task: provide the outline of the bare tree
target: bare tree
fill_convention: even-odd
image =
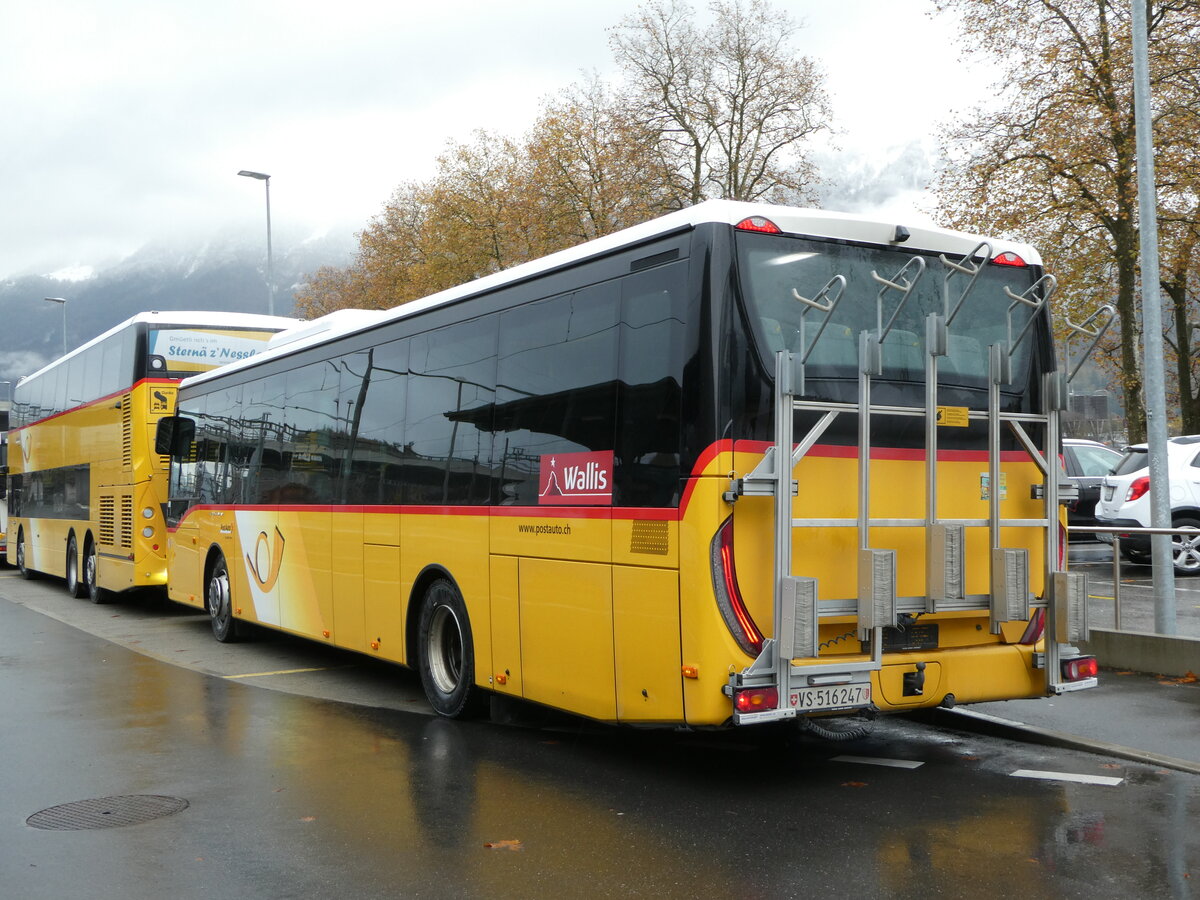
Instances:
[[[967,0],[938,0],[938,8],[958,12],[971,53],[992,57],[1004,68],[1003,105],[988,107],[951,130],[947,154],[951,161],[936,185],[943,209],[958,227],[1023,236],[1043,247],[1063,286],[1060,304],[1071,304],[1074,298],[1114,298],[1120,317],[1119,345],[1110,348],[1110,368],[1122,384],[1129,439],[1143,440],[1146,430],[1139,351],[1137,185],[1133,104],[1130,10],[1128,0],[1014,0],[985,4]],[[1148,0],[1151,79],[1157,108],[1154,122],[1160,202],[1168,205],[1195,192],[1197,92],[1194,87],[1200,29],[1200,5],[1193,0]],[[1181,258],[1168,247],[1163,259]],[[1186,340],[1180,344],[1181,353],[1191,352]]]
[[[787,14],[770,6],[765,0],[727,0],[711,4],[712,24],[697,30],[693,9],[681,0],[652,0],[613,29],[609,38],[615,56],[625,73],[633,101],[641,117],[658,132],[657,147],[673,193],[672,203],[680,208],[714,196],[748,201],[809,195],[814,173],[804,149],[808,138],[829,127],[830,113],[818,66],[789,47],[798,26]]]

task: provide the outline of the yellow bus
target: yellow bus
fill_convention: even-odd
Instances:
[[[436,712],[449,717],[477,711],[490,694],[519,698],[607,722],[703,727],[795,720],[812,729],[819,718],[1055,693],[1095,685],[1095,661],[1076,653],[1086,586],[1063,570],[1056,453],[1061,386],[1046,304],[1050,283],[1029,246],[810,210],[712,201],[389,311],[344,311],[279,335],[256,358],[183,381],[177,416],[160,423],[157,449],[172,456],[168,511],[169,596],[208,612],[218,641],[234,640],[252,623],[414,667]]]
[[[38,572],[65,578],[69,593],[101,603],[112,593],[140,587],[164,587],[166,582],[166,538],[162,509],[166,496],[166,459],[152,451],[156,420],[172,412],[178,379],[257,353],[272,334],[297,323],[295,319],[234,313],[204,312],[149,312],[138,314],[18,382],[13,393],[8,487],[9,541],[6,558],[27,578]]]
[[[0,401],[0,562],[6,563],[8,509],[7,492],[8,452],[8,434],[11,400]],[[11,383],[9,387],[11,392]]]

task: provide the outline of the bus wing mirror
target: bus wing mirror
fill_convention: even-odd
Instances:
[[[195,421],[189,418],[180,416],[166,416],[158,420],[155,438],[155,452],[160,455],[166,455],[177,457],[185,455],[194,439],[195,431]]]

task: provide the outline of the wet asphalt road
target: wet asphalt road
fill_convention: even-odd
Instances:
[[[366,667],[303,643],[273,640],[203,653],[204,618],[177,609],[123,604],[101,608],[66,600],[146,650],[137,652],[38,612],[31,597],[55,614],[62,584],[22,582],[0,576],[0,760],[0,895],[6,898],[577,897],[605,896],[894,897],[1192,897],[1200,874],[1200,776],[1100,756],[930,728],[900,719],[883,720],[869,739],[841,745],[764,735],[648,733],[598,727],[522,709],[520,725],[439,721],[412,699],[416,679],[402,669]],[[26,824],[29,815],[59,803],[137,794],[183,797],[190,806],[176,814],[127,827],[43,832]],[[325,671],[297,674],[356,704],[263,688],[299,667]],[[1113,785],[1013,776],[1020,769],[1114,781]],[[390,689],[397,699],[388,708],[371,701]]]

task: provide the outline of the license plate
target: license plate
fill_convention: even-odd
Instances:
[[[789,699],[791,707],[800,711],[814,711],[864,707],[871,703],[871,683],[858,684],[803,688],[790,692]]]
[[[1107,501],[1111,501],[1115,492],[1115,486],[1111,485],[1105,485],[1104,488],[1104,499]]]

